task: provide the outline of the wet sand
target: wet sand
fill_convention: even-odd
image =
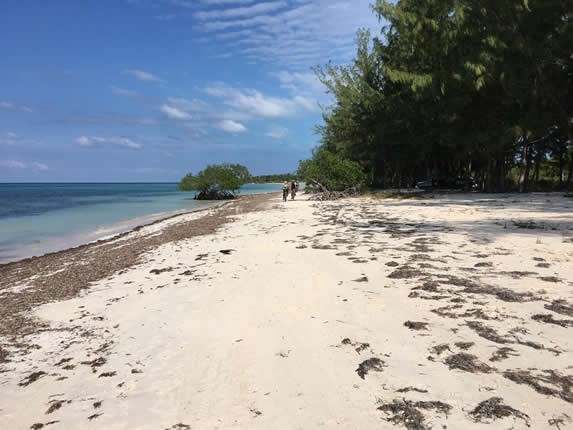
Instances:
[[[202,429],[393,428],[507,428],[564,429],[573,427],[573,199],[556,194],[504,195],[447,195],[401,200],[362,198],[334,202],[282,201],[278,195],[251,196],[206,212],[178,216],[99,243],[0,267],[0,428]]]

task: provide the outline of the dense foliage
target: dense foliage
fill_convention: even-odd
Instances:
[[[323,148],[314,151],[312,159],[301,161],[297,174],[305,182],[311,187],[315,184],[319,184],[331,191],[342,191],[352,187],[359,188],[366,184],[367,179],[360,165],[356,162],[347,159],[338,154],[329,151]]]
[[[195,198],[199,200],[213,200],[230,199],[235,198],[240,187],[250,180],[250,175],[247,168],[238,164],[221,164],[219,165],[210,165],[196,175],[189,173],[180,181],[178,188],[184,191],[197,191]]]
[[[568,0],[377,0],[372,8],[384,24],[379,37],[372,38],[368,32],[358,33],[356,58],[350,66],[329,65],[317,69],[317,74],[334,98],[334,104],[324,111],[324,124],[318,128],[322,136],[321,149],[359,163],[371,185],[385,187],[408,186],[425,177],[474,177],[483,190],[500,191],[517,187],[522,191],[545,184],[558,187],[571,186],[573,171],[573,55],[573,10]]]
[[[296,178],[296,175],[292,173],[288,174],[278,174],[266,175],[252,176],[250,180],[253,183],[283,183],[281,182],[292,180]]]

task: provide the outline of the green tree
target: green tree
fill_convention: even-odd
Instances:
[[[237,196],[239,188],[250,179],[250,175],[248,169],[242,165],[236,164],[222,164],[218,165],[209,165],[203,170],[196,175],[189,173],[179,182],[178,189],[184,191],[197,191],[195,198],[199,200],[211,200],[232,199]]]
[[[312,183],[318,183],[324,186],[330,191],[342,191],[352,187],[360,188],[364,186],[367,181],[366,175],[363,172],[361,166],[357,163],[325,149],[319,149],[314,151],[312,159],[304,160],[300,162],[297,174],[307,185],[312,187]]]

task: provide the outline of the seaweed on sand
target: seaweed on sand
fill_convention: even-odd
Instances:
[[[513,343],[512,341],[506,338],[501,336],[492,328],[487,326],[480,322],[476,321],[466,321],[466,325],[471,329],[476,332],[479,336],[496,343],[504,344]]]
[[[440,344],[431,348],[431,352],[437,355],[441,355],[444,351],[449,350],[450,352],[449,344]]]
[[[537,314],[532,316],[533,320],[551,324],[558,325],[562,327],[573,327],[573,320],[555,320],[551,314]]]
[[[395,279],[403,279],[414,278],[419,277],[424,275],[425,273],[417,269],[407,265],[400,267],[387,276],[388,278]]]
[[[473,373],[491,373],[494,369],[486,364],[479,361],[476,356],[466,353],[462,352],[450,356],[445,360],[445,364],[447,364],[450,369],[457,369],[468,372]]]
[[[427,330],[427,327],[429,323],[421,322],[406,321],[403,325],[412,330]]]
[[[427,410],[432,410],[447,415],[451,409],[451,406],[439,401],[424,401],[414,402],[403,399],[401,400],[395,399],[390,403],[383,403],[379,400],[380,405],[377,409],[390,415],[386,420],[396,425],[401,425],[410,430],[428,430],[432,427],[427,426],[425,422],[425,418],[420,409]]]
[[[473,342],[458,342],[454,345],[460,349],[465,350],[469,349],[475,345],[475,343]]]
[[[512,348],[508,347],[501,347],[495,351],[489,361],[495,362],[504,360],[505,359],[509,358],[509,356],[517,356],[520,354],[515,354],[517,351]]]
[[[523,384],[528,385],[539,393],[559,398],[573,404],[573,376],[560,374],[554,370],[544,370],[535,376],[530,370],[508,370],[503,373],[504,377],[518,384]]]
[[[365,379],[365,375],[370,371],[374,371],[379,372],[383,371],[384,363],[381,359],[374,357],[366,360],[359,364],[358,368],[356,369],[356,373],[361,377],[359,378]]]
[[[484,420],[495,420],[500,418],[504,418],[512,416],[523,420],[529,428],[529,416],[524,413],[504,404],[503,403],[503,399],[499,397],[493,397],[481,402],[474,410],[470,412],[470,415],[475,422],[484,422]]]
[[[43,371],[38,371],[32,373],[22,380],[18,385],[24,387],[25,387],[36,381],[41,378],[47,375],[47,373]]]
[[[573,304],[569,304],[567,301],[560,299],[562,300],[557,300],[553,301],[550,305],[546,304],[545,309],[564,315],[568,316],[573,317]]]

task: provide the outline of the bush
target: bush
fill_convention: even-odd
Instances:
[[[313,152],[313,157],[308,160],[304,160],[300,162],[297,174],[305,183],[310,184],[314,181],[318,182],[326,187],[329,191],[342,191],[354,187],[360,189],[366,184],[367,178],[359,164],[353,161],[344,158],[339,155],[323,149],[319,149]]]
[[[214,200],[231,199],[235,198],[240,187],[249,180],[250,176],[247,168],[238,164],[221,164],[219,165],[209,165],[195,176],[190,173],[183,178],[178,185],[178,189],[184,191],[198,191],[194,198],[200,200]]]

